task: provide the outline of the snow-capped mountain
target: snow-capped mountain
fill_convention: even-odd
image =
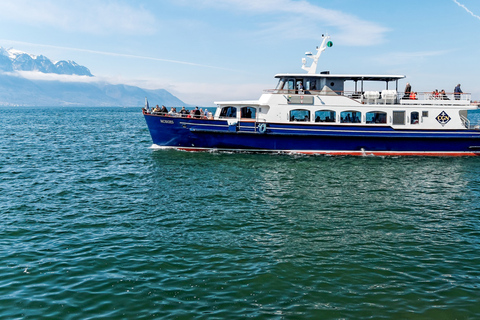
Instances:
[[[93,76],[88,68],[77,64],[73,61],[68,61],[62,60],[57,62],[53,62],[45,56],[41,55],[38,56],[19,51],[12,48],[6,49],[0,46],[0,71],[6,72],[17,71],[36,71],[44,73],[50,73],[72,75]]]
[[[164,89],[151,90],[120,84],[110,84],[105,82],[97,81],[88,68],[71,61],[65,60],[54,62],[42,55],[36,56],[13,49],[5,49],[0,46],[0,106],[68,106],[72,107],[79,106],[143,106],[145,96],[153,104],[157,104],[178,107],[189,106]],[[61,81],[60,77],[53,77],[48,81],[49,76],[42,80],[29,79],[20,73],[16,73],[13,71],[32,71],[68,75],[80,75],[92,77],[89,81]]]
[[[0,106],[142,106],[146,96],[152,104],[164,104],[168,106],[189,106],[164,89],[151,90],[120,84],[112,84],[96,81],[88,68],[71,61],[64,60],[55,62],[42,55],[33,55],[13,49],[7,49],[0,47]],[[84,82],[61,81],[58,77],[54,80],[37,80],[25,78],[21,73],[14,73],[14,71],[33,71],[66,75],[78,75],[92,77],[92,81]]]

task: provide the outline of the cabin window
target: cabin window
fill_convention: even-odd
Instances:
[[[227,107],[223,107],[221,111],[220,116],[222,118],[236,118],[237,110],[237,108],[235,107],[229,106]]]
[[[289,116],[290,121],[310,121],[310,112],[309,110],[299,109],[294,109],[296,110],[291,110]]]
[[[295,90],[295,80],[293,79],[289,79],[287,85],[288,83],[288,90]]]
[[[342,111],[340,115],[341,119],[341,123],[360,123],[361,121],[361,112],[357,111],[344,111],[343,113]]]
[[[411,115],[410,119],[411,117],[410,123],[413,124],[418,124],[419,122],[419,112],[411,112]]]
[[[280,79],[277,85],[276,90],[282,90],[284,86],[285,82],[284,79]]]
[[[422,111],[422,117],[428,117],[428,111]]]
[[[252,107],[242,107],[241,110],[241,118],[254,119],[256,118],[256,108]]]
[[[377,111],[373,111],[371,112],[367,112],[366,115],[366,123],[375,124],[386,124],[387,122],[387,116],[386,112]]]
[[[393,125],[405,125],[405,111],[393,111]]]
[[[336,112],[331,110],[321,110],[315,112],[315,122],[336,122]]]
[[[316,79],[307,79],[306,82],[306,87],[305,85],[306,90],[317,90],[316,81]]]

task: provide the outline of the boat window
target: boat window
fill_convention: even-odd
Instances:
[[[288,90],[295,90],[295,79],[289,79],[288,82]]]
[[[310,112],[309,110],[299,109],[294,109],[296,110],[291,110],[290,113],[289,117],[290,121],[310,121]]]
[[[255,119],[256,115],[256,108],[252,107],[242,107],[241,110],[241,118]]]
[[[344,111],[343,113],[342,111],[340,115],[341,119],[341,123],[360,123],[361,121],[361,112],[357,111]]]
[[[306,90],[317,90],[316,81],[316,79],[307,79],[306,82]]]
[[[366,123],[375,124],[385,124],[387,121],[387,116],[386,112],[377,111],[373,111],[371,112],[367,112],[366,115]]]
[[[315,122],[336,122],[336,112],[331,110],[320,110],[315,112]]]
[[[228,106],[227,107],[223,107],[221,111],[220,116],[222,118],[236,118],[237,109],[236,107]]]
[[[393,125],[404,125],[405,123],[405,111],[393,111]]]
[[[277,85],[276,90],[282,90],[284,86],[285,82],[286,81],[282,78],[280,79],[279,80],[279,81]]]
[[[428,111],[422,111],[422,117],[428,117]]]
[[[419,122],[419,112],[411,112],[411,124],[418,124]]]

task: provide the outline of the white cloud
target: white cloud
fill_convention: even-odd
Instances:
[[[284,37],[295,38],[312,37],[328,31],[340,42],[348,45],[363,46],[380,43],[384,41],[384,35],[389,29],[372,22],[366,21],[352,15],[335,10],[326,9],[306,1],[282,0],[203,0],[196,3],[197,6],[208,7],[213,7],[217,9],[233,11],[241,11],[253,14],[261,14],[280,15],[279,19],[273,23],[263,24],[264,28],[260,33],[267,34],[280,34]],[[189,1],[179,0],[179,3],[190,4]]]
[[[68,82],[88,82],[88,83],[101,81],[101,79],[97,77],[93,77],[76,75],[72,75],[49,73],[44,73],[37,71],[16,71],[12,72],[3,72],[7,75],[25,78],[31,80],[57,81]]]
[[[46,25],[56,28],[60,28],[71,31],[78,31],[93,34],[152,34],[154,31],[153,27],[155,19],[147,10],[119,3],[88,0],[53,1],[51,0],[41,1],[31,0],[13,0],[9,1],[0,1],[0,18],[5,21],[22,21],[24,24],[33,26]]]
[[[480,16],[479,16],[475,14],[464,5],[458,2],[457,0],[453,0],[458,6],[462,8],[474,17],[480,20]]]

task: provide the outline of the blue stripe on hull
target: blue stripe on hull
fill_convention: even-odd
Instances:
[[[153,143],[160,146],[187,148],[264,151],[301,151],[305,153],[312,151],[320,152],[325,151],[359,151],[363,150],[377,152],[465,152],[476,153],[480,152],[480,131],[476,130],[395,130],[390,127],[317,125],[295,124],[269,124],[266,133],[259,133],[256,129],[254,122],[242,122],[237,125],[228,125],[227,121],[178,118],[144,115],[152,137]]]

